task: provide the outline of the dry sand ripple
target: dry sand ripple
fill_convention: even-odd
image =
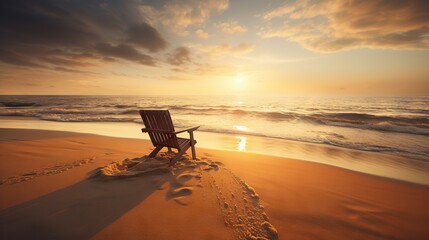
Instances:
[[[184,157],[172,167],[168,167],[169,159],[172,155],[168,152],[159,154],[159,157],[151,158],[145,156],[140,158],[128,159],[112,163],[99,169],[93,173],[92,177],[98,177],[104,179],[113,179],[127,177],[136,177],[150,174],[154,175],[170,174],[169,188],[166,192],[166,198],[171,199],[180,205],[185,206],[193,205],[188,197],[199,188],[215,192],[212,196],[216,196],[226,227],[231,229],[236,239],[257,239],[261,240],[276,239],[278,238],[277,232],[264,211],[264,207],[260,204],[260,200],[258,195],[253,188],[228,169],[220,162],[214,161],[208,158],[193,160]],[[162,190],[161,186],[158,187]]]

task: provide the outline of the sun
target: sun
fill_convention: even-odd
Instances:
[[[235,82],[238,86],[239,85],[243,84],[244,80],[242,75],[237,74],[235,78]]]
[[[234,83],[235,87],[238,89],[242,89],[244,86],[245,81],[243,76],[242,74],[238,74],[235,76]]]
[[[231,92],[232,91],[234,93],[240,93],[240,94],[245,92],[248,91],[251,86],[251,80],[248,78],[250,77],[247,73],[241,72],[236,72],[235,74],[230,76],[227,81],[228,81],[228,86]]]

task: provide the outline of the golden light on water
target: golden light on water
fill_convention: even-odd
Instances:
[[[237,144],[237,150],[241,151],[245,151],[246,150],[247,138],[247,137],[240,136],[236,136],[237,137],[235,138],[239,140]]]
[[[238,139],[238,142],[236,148],[239,151],[246,151],[247,139],[247,137],[241,136],[237,136],[234,138]],[[245,126],[241,125],[236,125],[235,124],[234,129],[242,132],[248,132],[249,130],[249,128]]]

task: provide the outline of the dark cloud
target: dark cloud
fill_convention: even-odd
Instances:
[[[146,65],[154,66],[155,64],[154,60],[151,56],[144,54],[141,53],[132,47],[126,44],[122,44],[115,46],[105,43],[101,43],[103,44],[98,44],[96,48],[102,55],[123,59],[140,63]]]
[[[73,46],[81,46],[99,40],[98,36],[90,29],[88,25],[75,17],[69,12],[44,1],[19,1],[1,2],[0,9],[1,44],[17,44],[21,45],[25,44],[38,45]]]
[[[320,1],[305,0],[289,3],[264,14],[263,19],[268,20],[276,18],[283,18],[283,25],[275,27],[271,26],[260,34],[264,37],[283,37],[296,42],[311,50],[325,52],[337,51],[346,49],[366,47],[371,48],[414,49],[429,49],[429,1],[419,0],[374,0],[370,1],[352,0],[324,0]]]
[[[163,50],[167,47],[167,43],[156,29],[148,24],[143,22],[137,25],[131,26],[127,31],[128,37],[128,41],[148,50],[151,52],[157,52]]]
[[[191,52],[185,47],[179,47],[174,50],[174,52],[167,58],[167,62],[173,65],[181,65],[192,62],[191,61]]]
[[[16,65],[28,67],[42,67],[42,65],[38,64],[35,60],[25,54],[19,53],[5,49],[0,48],[0,61],[13,65]]]
[[[61,67],[55,67],[54,70],[66,72],[71,73],[78,73],[91,74],[95,74],[95,73],[88,71],[84,71],[67,68]]]
[[[74,1],[50,0],[37,0],[33,1],[15,0],[14,1],[0,1],[0,62],[8,64],[29,67],[40,67],[54,69],[68,69],[76,67],[85,67],[118,60],[125,60],[151,66],[155,64],[154,57],[143,52],[158,52],[166,48],[167,42],[156,29],[148,24],[138,11],[138,1],[109,1],[105,2],[80,0]]]

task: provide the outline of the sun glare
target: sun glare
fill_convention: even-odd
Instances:
[[[237,75],[235,79],[236,84],[238,85],[242,84],[244,80],[242,75]]]
[[[234,81],[235,85],[236,88],[238,89],[242,89],[244,86],[243,87],[244,83],[244,78],[242,74],[237,74],[235,77]]]
[[[235,125],[234,128],[236,130],[244,132],[248,132],[249,130],[249,128],[245,126],[239,125]]]

